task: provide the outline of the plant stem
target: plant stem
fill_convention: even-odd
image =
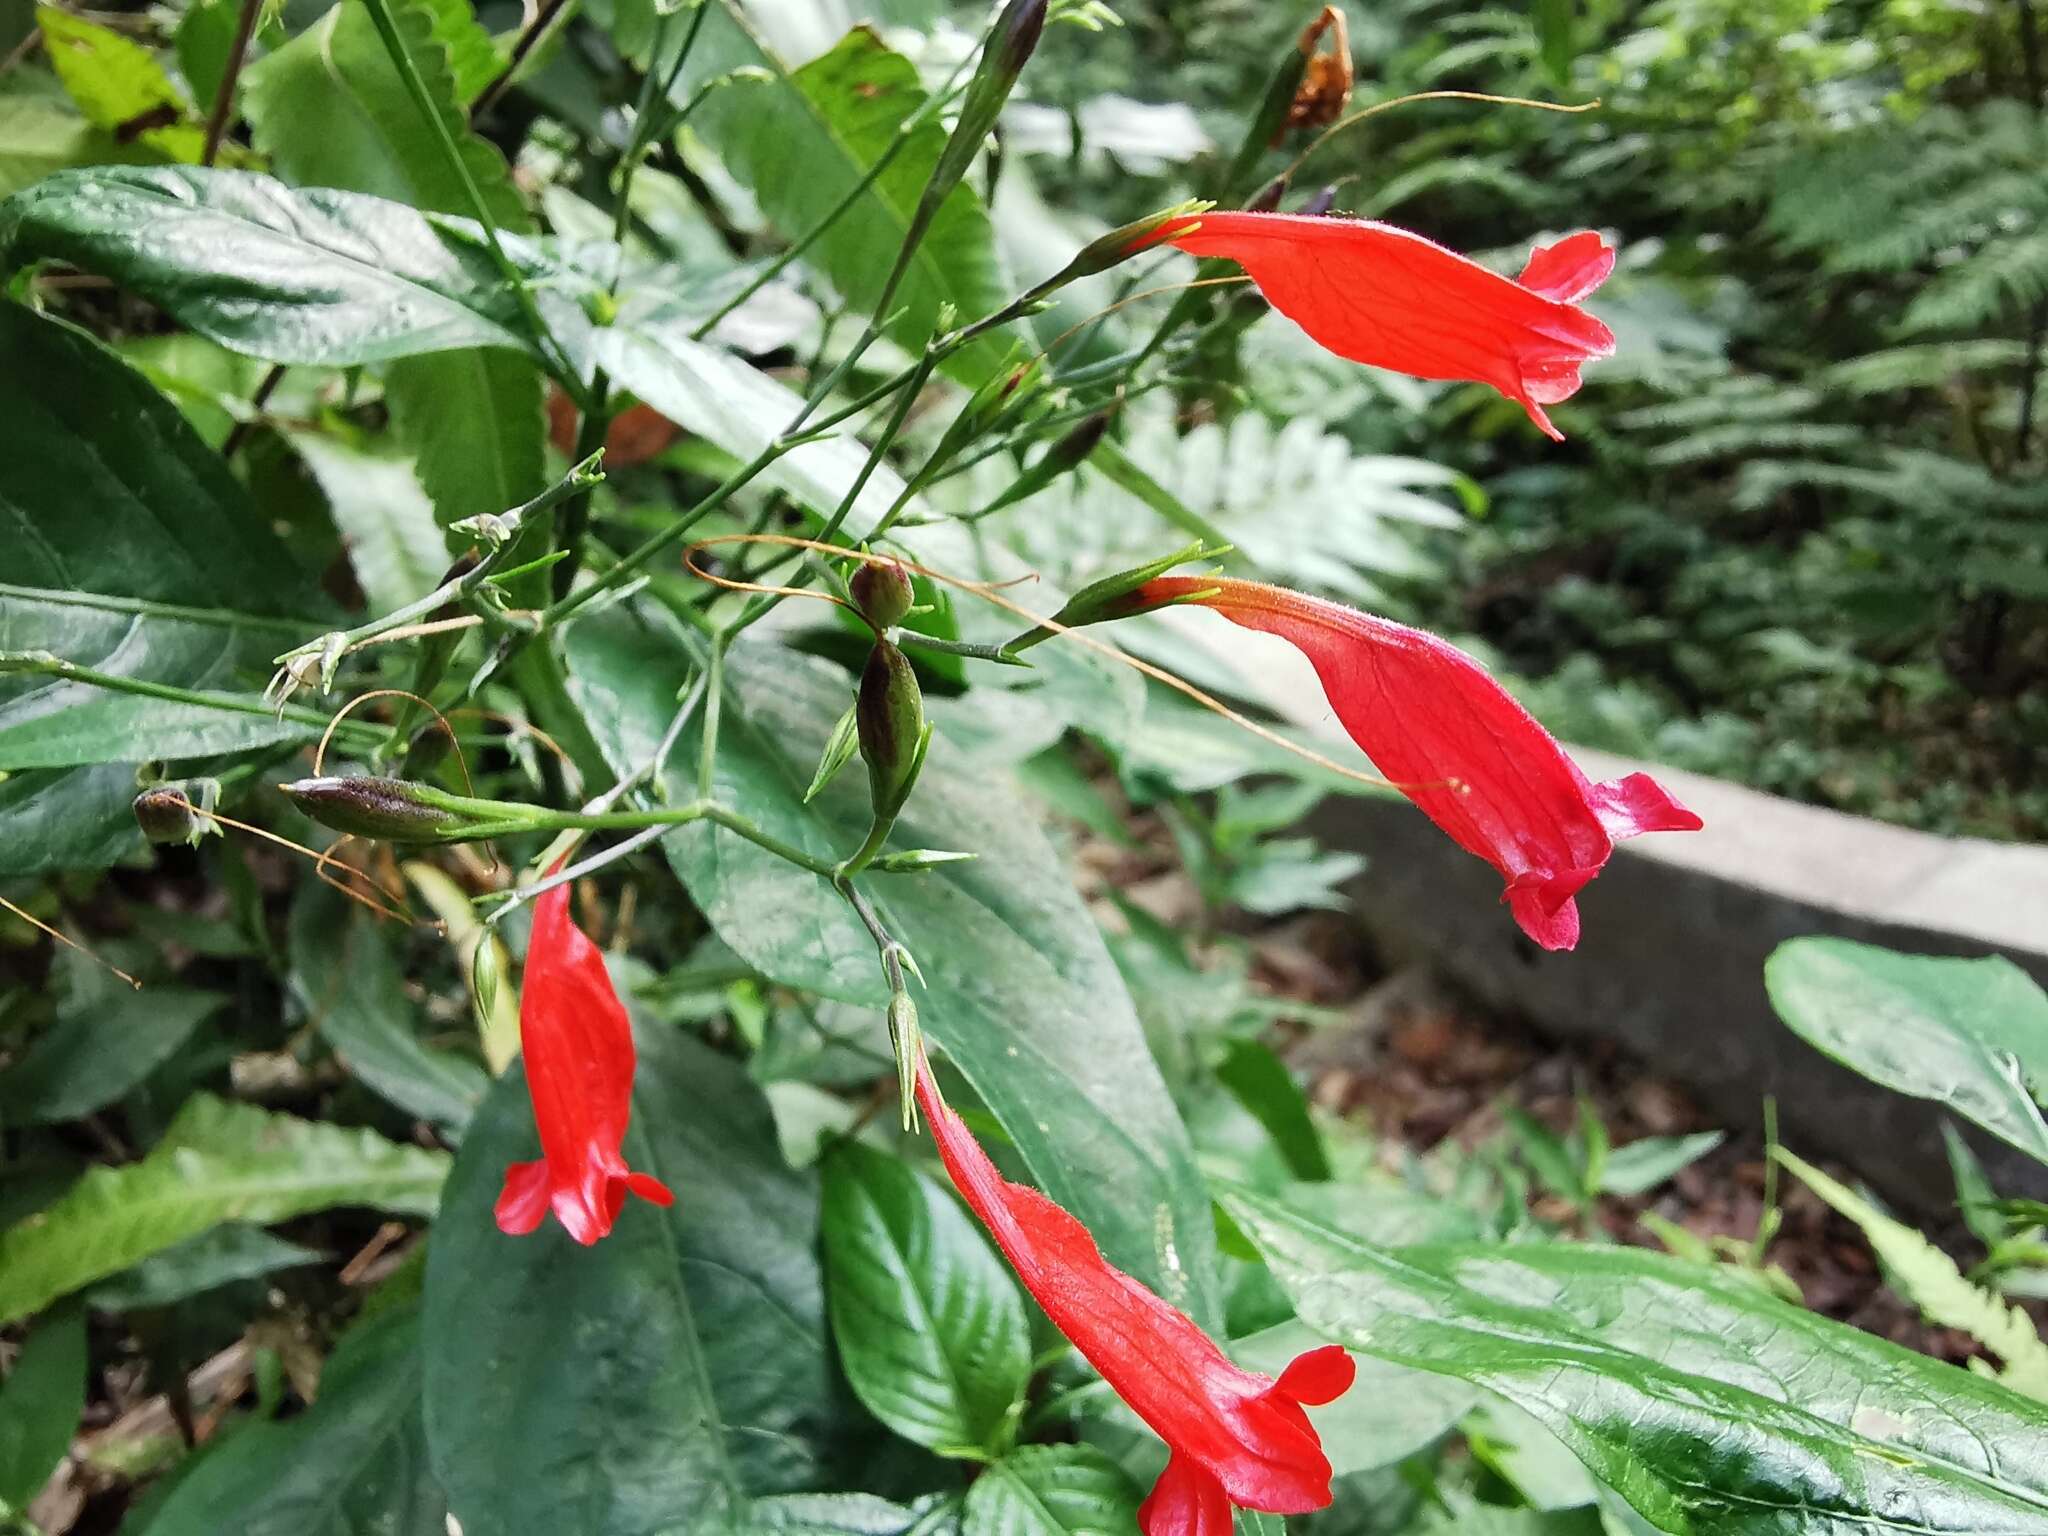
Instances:
[[[214,164],[231,116],[233,97],[264,0],[243,0],[228,58],[206,124],[201,164],[210,167]]]
[[[329,725],[329,717],[317,711],[288,706],[278,710],[258,697],[205,692],[109,673],[61,658],[47,651],[0,651],[0,675],[19,673],[47,675],[108,690],[218,711],[289,720],[319,730]],[[382,737],[382,729],[366,723],[344,720],[336,728],[336,734],[373,744]]]
[[[574,0],[546,0],[515,43],[505,67],[480,92],[471,109],[472,117],[488,111],[510,86],[527,58]]]
[[[220,451],[223,459],[231,460],[253,432],[259,417],[284,376],[288,365],[275,364],[264,375],[250,399],[251,419],[235,422]]]
[[[692,331],[692,340],[702,340],[724,319],[777,277],[819,239],[863,197],[913,139],[917,130],[937,116],[964,89],[956,83],[967,62],[963,60],[943,90],[931,96],[921,108],[899,125],[890,143],[833,207],[755,276],[750,282]]]

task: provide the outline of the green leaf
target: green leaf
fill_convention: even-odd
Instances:
[[[36,7],[45,51],[67,91],[90,122],[128,142],[138,142],[165,159],[194,164],[202,157],[204,130],[191,120],[192,106],[148,48],[119,33],[46,3]]]
[[[498,1533],[691,1531],[735,1514],[745,1496],[818,1486],[815,1443],[832,1426],[835,1403],[817,1248],[818,1198],[815,1178],[784,1166],[765,1099],[740,1066],[665,1028],[642,1032],[627,1162],[668,1182],[678,1199],[669,1211],[631,1200],[611,1234],[586,1251],[549,1218],[537,1233],[513,1238],[497,1231],[490,1214],[509,1163],[535,1156],[536,1142],[523,1071],[499,1079],[464,1140],[429,1255],[425,1297],[427,1417],[435,1464],[464,1529]]]
[[[760,39],[735,0],[709,0],[710,13],[673,98],[680,105],[705,81],[738,68],[766,69],[773,76],[720,87],[690,120],[787,240],[805,236],[852,190],[926,99],[915,67],[863,26],[792,75]],[[941,305],[951,304],[961,325],[990,313],[1011,297],[986,211],[971,186],[962,182],[944,200],[891,304],[900,313],[885,334],[910,351],[920,351],[938,327]],[[884,172],[808,250],[806,255],[861,316],[871,313],[948,135],[939,120],[924,123]],[[997,334],[958,352],[944,366],[955,379],[977,385],[1004,363],[1008,342]]]
[[[116,981],[104,989],[95,989],[84,1006],[61,1006],[56,1021],[0,1078],[0,1119],[16,1124],[46,1124],[75,1119],[107,1105],[133,1089],[186,1042],[200,1024],[228,1001],[217,993],[154,984],[140,993]]]
[[[1009,1271],[955,1200],[928,1178],[889,1156],[849,1141],[836,1148],[824,1161],[823,1237],[832,1328],[850,1383],[867,1408],[899,1435],[947,1455],[998,1455],[1014,1436],[1031,1372],[1031,1343],[1022,1294]]]
[[[441,525],[518,506],[539,493],[545,483],[543,379],[530,358],[504,350],[478,348],[395,360],[385,371],[385,397],[395,431],[416,457],[416,472]]]
[[[417,1032],[418,1007],[407,994],[404,971],[389,945],[386,927],[323,884],[303,884],[294,903],[291,926],[292,989],[308,1017],[358,1079],[389,1102],[436,1125],[446,1135],[457,1137],[483,1099],[491,1080],[481,1066],[467,1057],[423,1044]]]
[[[0,266],[53,258],[111,278],[162,307],[187,327],[234,350],[275,362],[342,366],[465,347],[520,347],[525,328],[519,309],[469,220],[421,212],[384,199],[326,190],[295,191],[266,176],[218,170],[106,167],[57,173],[0,205]],[[558,267],[532,244],[507,236],[507,256],[546,287],[540,301],[557,327],[580,314],[574,299],[591,285]]]
[[[275,1237],[260,1227],[242,1223],[227,1223],[173,1245],[89,1289],[85,1301],[98,1310],[113,1312],[165,1307],[238,1280],[258,1278],[281,1270],[322,1262],[325,1256],[318,1251]]]
[[[914,1531],[937,1533],[921,1508],[903,1506],[869,1493],[783,1495],[755,1500],[736,1527],[736,1536],[907,1536]],[[920,1503],[928,1507],[938,1496],[931,1496]]]
[[[1208,1324],[1218,1319],[1212,1279],[1213,1221],[1190,1146],[1100,935],[1026,806],[936,738],[893,840],[897,846],[960,849],[980,856],[911,876],[876,876],[866,886],[889,931],[915,953],[929,987],[917,1000],[923,1024],[1001,1121],[1043,1189],[1090,1226],[1111,1260]],[[731,650],[713,795],[766,831],[824,860],[857,847],[869,823],[866,785],[839,780],[806,806],[801,796],[853,685],[846,673],[770,642],[743,642]],[[752,967],[775,981],[871,1008],[879,1042],[886,995],[872,939],[831,884],[722,830],[699,824],[662,840],[672,865],[721,937]],[[650,762],[693,670],[682,634],[647,608],[624,607],[578,621],[566,638],[570,691],[615,771],[628,772]],[[697,720],[670,758],[665,780],[677,804],[694,796]]]
[[[1767,1296],[1737,1279],[1641,1249],[1554,1244],[1430,1246],[1387,1252],[1350,1239],[1258,1196],[1234,1191],[1223,1200],[1317,1333],[1378,1357],[1456,1377],[1493,1391],[1533,1416],[1659,1529],[1681,1536],[1865,1536],[1877,1529],[1958,1535],[2035,1529],[2048,1520],[2048,1410],[1986,1380]]]
[[[450,561],[433,509],[408,463],[401,459],[355,448],[335,438],[311,432],[289,432],[288,439],[321,488],[372,614],[388,613],[425,595],[437,586]]]
[[[1217,1077],[1269,1133],[1295,1178],[1307,1181],[1327,1180],[1332,1176],[1327,1156],[1300,1089],[1274,1051],[1256,1041],[1242,1039],[1233,1043],[1217,1069]]]
[[[311,1122],[199,1094],[188,1101],[156,1147],[138,1163],[93,1168],[51,1207],[0,1234],[0,1323],[28,1315],[57,1297],[123,1269],[224,1221],[274,1222],[338,1206],[363,1206],[420,1215],[432,1214],[449,1161],[446,1154],[391,1143],[369,1131]]]
[[[2048,1162],[2048,1130],[2039,1105],[2048,1090],[2048,995],[2019,968],[2003,958],[1958,959],[1912,956],[1836,938],[1800,938],[1784,943],[1765,963],[1765,980],[1772,1004],[1786,1025],[1821,1052],[1886,1088],[1946,1105],[2040,1160]]]
[[[962,1536],[1126,1536],[1134,1527],[1141,1492],[1126,1471],[1091,1445],[1027,1445],[989,1467],[969,1488],[962,1523]]]
[[[311,628],[291,615],[323,616],[327,606],[299,577],[288,552],[246,492],[179,414],[144,378],[90,338],[14,304],[0,304],[0,513],[0,546],[8,551],[0,597],[0,649],[31,647],[141,681],[205,690],[258,685],[276,651]],[[236,714],[25,675],[0,679],[0,768],[16,774],[0,786],[0,874],[105,863],[140,843],[127,807],[135,792],[132,768],[102,766],[67,775],[20,773],[22,769],[133,763],[144,758],[200,756],[299,737],[307,728],[263,714]]]
[[[2027,1314],[1967,1280],[1953,1260],[1915,1230],[1889,1217],[1872,1203],[1780,1146],[1772,1154],[1834,1210],[1855,1223],[1863,1232],[1886,1269],[1888,1280],[1932,1323],[1966,1332],[2006,1362],[1998,1377],[2009,1387],[2039,1401],[2048,1402],[2048,1351]]]
[[[13,193],[58,170],[73,166],[110,162],[124,157],[112,137],[60,102],[27,97],[0,97],[0,197]]]
[[[1561,88],[1569,87],[1575,51],[1575,19],[1576,0],[1534,0],[1533,17],[1541,60],[1554,83]]]
[[[351,1329],[322,1371],[319,1397],[305,1413],[288,1420],[243,1427],[184,1475],[143,1536],[216,1536],[231,1529],[239,1536],[448,1536],[447,1499],[429,1469],[421,1412],[421,1359],[419,1307],[409,1305],[385,1311]]]
[[[22,1514],[66,1455],[85,1406],[88,1361],[84,1310],[69,1305],[51,1312],[30,1332],[0,1388],[0,1518]]]
[[[1665,1183],[1679,1172],[1719,1146],[1724,1139],[1724,1132],[1714,1131],[1681,1136],[1640,1138],[1606,1154],[1597,1185],[1603,1193],[1621,1196],[1641,1195]]]

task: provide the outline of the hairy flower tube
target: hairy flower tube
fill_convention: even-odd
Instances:
[[[1236,1366],[1191,1318],[1106,1261],[1084,1224],[1038,1191],[1005,1180],[943,1097],[920,1051],[915,1092],[949,1176],[1051,1320],[1171,1451],[1168,1465],[1138,1513],[1144,1536],[1231,1536],[1234,1506],[1285,1514],[1305,1513],[1330,1505],[1332,1468],[1302,1407],[1330,1402],[1350,1387],[1356,1368],[1341,1346],[1329,1345],[1299,1355],[1276,1380]]]
[[[499,1229],[514,1236],[534,1231],[550,1209],[576,1242],[589,1246],[610,1232],[629,1192],[662,1207],[673,1204],[673,1194],[657,1177],[628,1169],[620,1149],[629,1119],[636,1056],[628,1016],[610,981],[600,951],[569,917],[567,884],[537,897],[520,1008],[520,1035],[528,1088],[544,1156],[538,1160],[510,1165],[494,1212]]]
[[[1336,603],[1272,586],[1239,580],[1162,576],[1148,582],[1133,595],[1134,608],[1184,602],[1210,608],[1243,627],[1277,635],[1307,655],[1340,722],[1377,769],[1461,847],[1491,863],[1507,880],[1504,896],[1523,932],[1547,950],[1571,949],[1580,935],[1576,893],[1599,873],[1619,840],[1647,832],[1698,830],[1703,823],[1644,773],[1592,784],[1542,726],[1470,656],[1434,636]]]
[[[1351,360],[1428,379],[1479,381],[1522,405],[1535,425],[1550,437],[1563,440],[1543,407],[1566,400],[1580,388],[1582,364],[1613,354],[1615,338],[1605,324],[1575,305],[1611,273],[1616,255],[1597,232],[1583,231],[1536,250],[1514,282],[1417,234],[1376,221],[1260,212],[1208,212],[1170,228],[1166,242],[1192,255],[1236,260],[1271,303],[1328,350]]]

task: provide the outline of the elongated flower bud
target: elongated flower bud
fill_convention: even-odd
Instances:
[[[849,584],[852,600],[862,615],[879,634],[899,623],[913,605],[914,591],[910,575],[895,561],[864,563],[854,574]]]
[[[458,797],[408,780],[370,776],[309,778],[278,786],[296,807],[316,822],[346,834],[403,843],[441,843],[467,841],[512,830],[533,819],[533,809],[520,804]]]
[[[856,709],[857,728],[862,755],[868,766],[874,812],[877,817],[894,816],[907,797],[921,765],[930,734],[922,707],[921,690],[910,662],[894,644],[879,639],[873,648],[861,678]]]

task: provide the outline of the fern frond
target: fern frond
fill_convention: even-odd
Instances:
[[[2048,299],[2048,229],[2040,229],[2019,239],[2000,241],[1943,272],[1910,306],[1902,323],[1907,333],[1978,328]]]
[[[2018,339],[1989,338],[1980,340],[1913,344],[1887,349],[1832,365],[1821,376],[1829,389],[1858,397],[1921,388],[1939,388],[1962,376],[2017,366],[2024,361],[2028,350]]]
[[[1701,431],[1659,446],[1646,456],[1646,462],[1657,468],[1668,468],[1765,453],[1853,448],[1862,441],[1862,431],[1854,426],[1801,422],[1766,421],[1738,423]]]

